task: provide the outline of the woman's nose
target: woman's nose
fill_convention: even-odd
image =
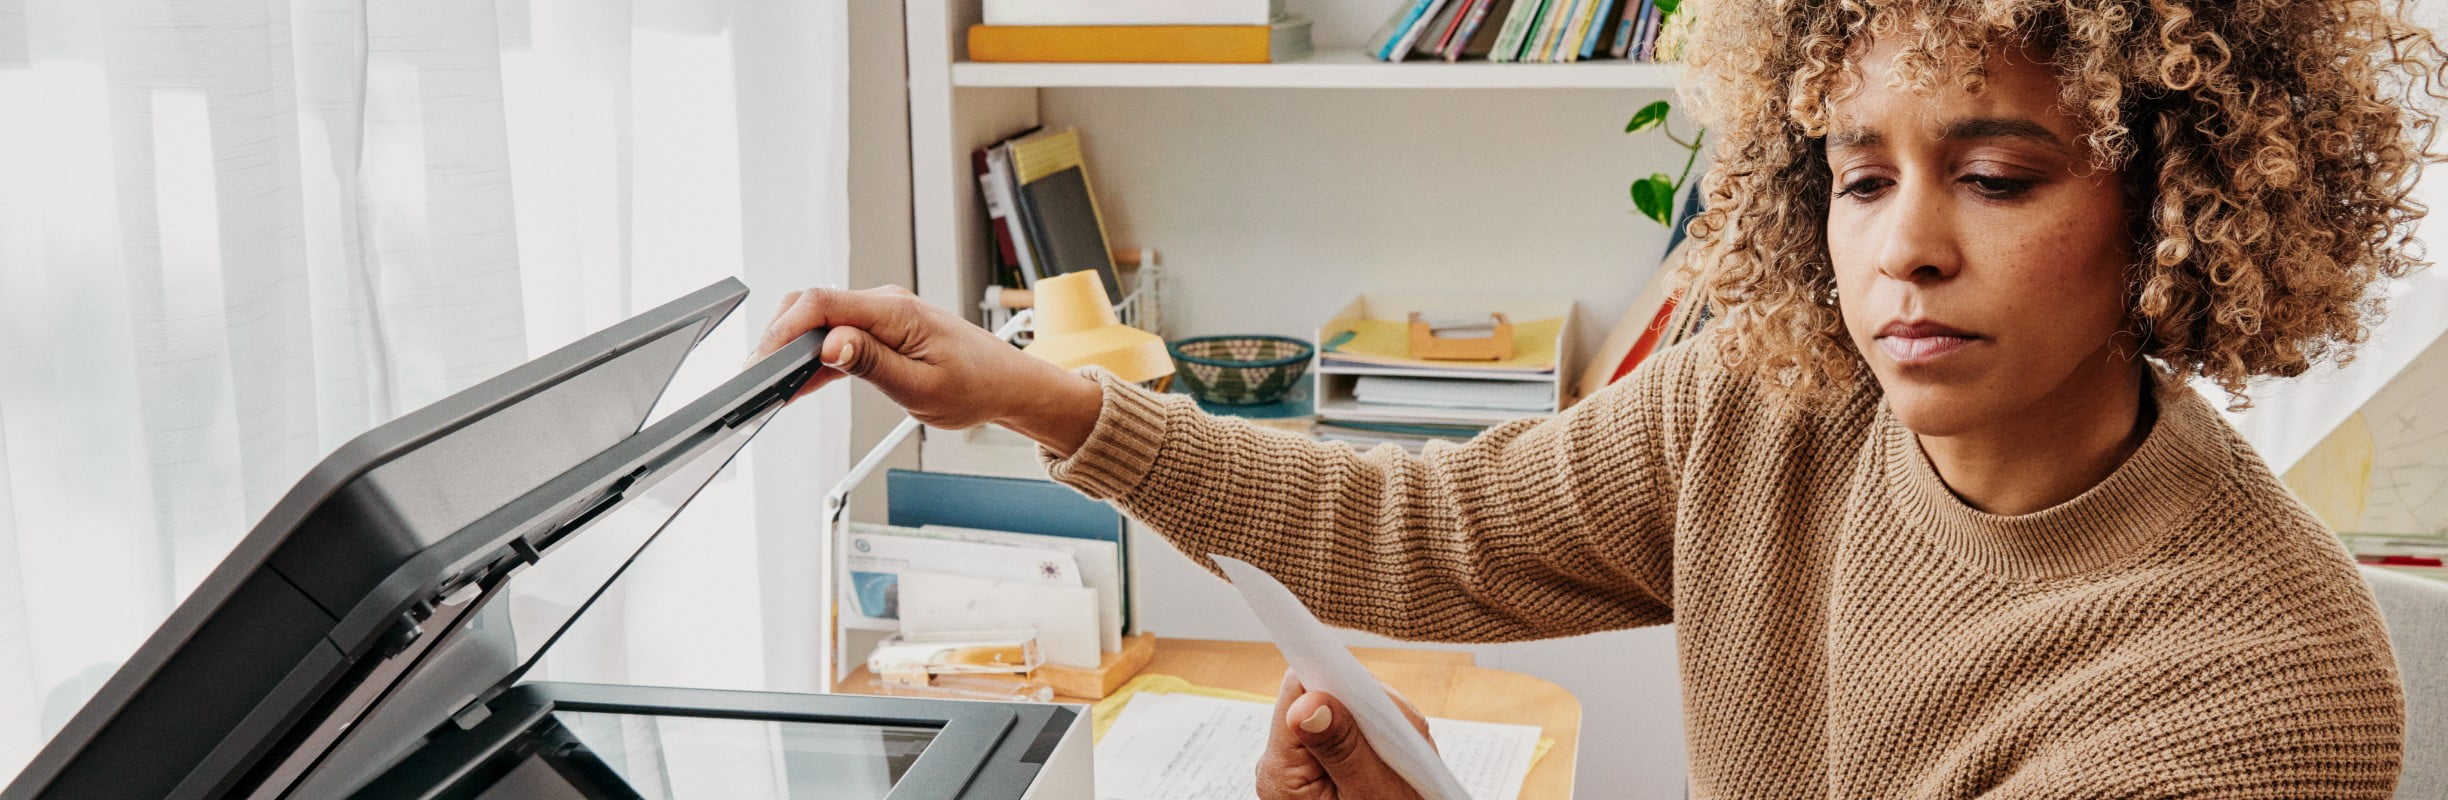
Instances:
[[[1960,249],[1952,214],[1952,203],[1943,188],[1922,186],[1923,180],[1909,184],[1899,184],[1885,213],[1875,224],[1880,229],[1863,232],[1878,237],[1877,267],[1881,273],[1895,280],[1918,283],[1951,279],[1960,269]]]

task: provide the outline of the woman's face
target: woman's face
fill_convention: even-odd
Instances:
[[[1886,86],[1893,48],[1876,46],[1865,59],[1863,89],[1834,103],[1826,152],[1837,196],[1831,200],[1826,229],[1845,326],[1903,425],[1924,436],[1954,436],[2062,412],[2133,376],[2131,339],[2120,350],[2113,340],[2126,325],[2124,268],[2132,261],[2128,212],[2119,174],[2097,168],[2080,142],[2081,126],[2057,107],[2057,78],[2025,52],[2004,48],[1988,62],[1987,86],[1975,95],[1951,83],[1926,93]]]

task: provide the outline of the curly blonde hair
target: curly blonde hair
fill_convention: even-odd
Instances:
[[[1696,5],[1687,96],[1715,137],[1714,166],[1703,183],[1707,209],[1690,224],[1698,251],[1684,269],[1690,293],[1724,311],[1720,357],[1806,402],[1867,379],[1838,312],[1825,223],[1833,188],[1823,149],[1831,101],[1860,87],[1860,61],[1872,40],[1897,42],[1893,85],[1925,92],[1946,80],[1978,93],[1987,55],[2003,45],[2024,45],[2050,59],[2062,85],[2061,106],[2088,128],[2084,141],[2101,167],[2125,170],[2135,239],[2127,305],[2140,352],[2184,376],[2207,376],[2244,406],[2248,382],[2259,376],[2295,376],[2324,358],[2348,359],[2382,311],[2375,286],[2425,263],[2411,235],[2425,208],[2408,197],[2434,135],[2442,50],[2429,33],[2375,0],[1937,0],[1883,4],[1865,0],[1707,0]]]

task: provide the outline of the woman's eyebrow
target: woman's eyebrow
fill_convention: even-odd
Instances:
[[[2064,147],[2064,141],[2045,127],[2029,119],[1984,117],[1963,119],[1950,122],[1945,128],[1941,138],[1955,141],[2000,138],[2017,138],[2057,147]]]
[[[2023,118],[1999,117],[1978,117],[1955,120],[1946,124],[1937,139],[1941,141],[1962,141],[2005,138],[2026,140],[2056,148],[2066,147],[2064,140],[2039,123]],[[1831,151],[1857,148],[1868,149],[1882,147],[1888,138],[1876,128],[1847,128],[1832,132],[1825,140],[1827,149]]]

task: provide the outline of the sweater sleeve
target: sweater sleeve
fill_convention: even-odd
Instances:
[[[2393,795],[2403,755],[2404,704],[2398,677],[2375,611],[2343,605],[2330,618],[2289,625],[2273,615],[2239,625],[2262,632],[2157,663],[2126,663],[2111,677],[2115,700],[2070,723],[2088,731],[2042,747],[1983,797],[2019,800],[2066,800],[2107,797],[2171,800],[2232,797],[2343,798],[2386,800]]]
[[[1366,451],[1204,414],[1187,397],[1160,395],[1102,376],[1105,404],[1091,436],[1072,457],[1047,460],[1052,476],[1094,497],[1111,500],[1211,571],[1210,553],[1243,559],[1275,575],[1327,622],[1407,640],[1500,641],[1553,637],[1667,622],[1671,616],[1671,553],[1677,448],[1669,406],[1694,380],[1690,346],[1661,353],[1638,371],[1559,415],[1493,427],[1464,445],[1433,443],[1419,456],[1389,444]]]

